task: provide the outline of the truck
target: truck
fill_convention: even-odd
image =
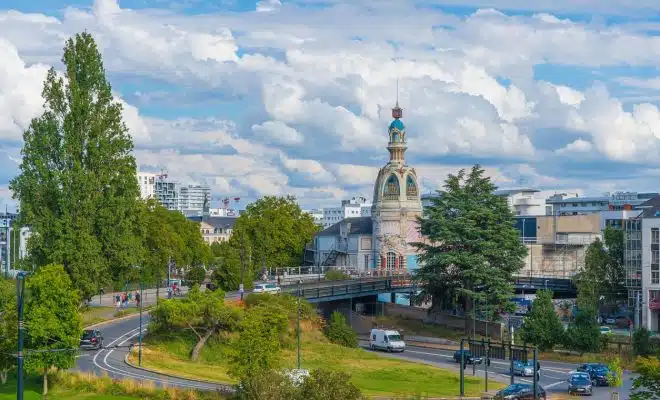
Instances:
[[[379,349],[389,352],[404,352],[406,346],[402,337],[398,331],[394,330],[376,329],[372,329],[370,336],[370,348],[373,350]]]

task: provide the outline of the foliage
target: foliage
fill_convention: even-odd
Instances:
[[[334,268],[331,268],[325,272],[325,279],[331,281],[335,281],[346,280],[351,279],[349,275],[342,271]]]
[[[67,369],[74,365],[82,332],[81,319],[78,309],[80,303],[78,293],[74,286],[72,281],[61,265],[52,264],[43,267],[34,275],[29,277],[26,282],[25,319],[26,338],[24,346],[32,351],[26,352],[25,363],[27,370],[44,374],[44,391],[47,392],[47,372],[52,367],[59,369]]]
[[[233,242],[216,242],[211,245],[213,272],[211,279],[216,286],[226,291],[233,291],[238,290],[241,282],[241,249]],[[245,289],[251,289],[253,286],[253,279],[244,279]],[[251,270],[246,270],[245,273],[247,277],[253,276]]]
[[[5,384],[7,380],[7,373],[15,367],[16,359],[12,354],[15,352],[17,344],[17,328],[16,330],[17,318],[16,289],[9,280],[0,279],[0,383]]]
[[[660,400],[660,357],[654,357],[650,358],[644,357],[638,357],[636,365],[636,372],[640,375],[633,380],[633,390],[630,396],[630,400]]]
[[[279,358],[281,346],[281,339],[287,331],[289,321],[285,310],[277,305],[260,305],[247,310],[244,318],[241,322],[239,329],[240,333],[237,339],[233,341],[229,359],[232,367],[230,371],[232,375],[243,380],[247,379],[274,368],[277,364]]]
[[[621,364],[621,361],[619,357],[614,357],[611,361],[608,366],[610,373],[607,377],[607,380],[610,387],[614,387],[618,388],[623,385],[623,368]]]
[[[189,286],[194,287],[198,287],[205,280],[206,274],[206,270],[201,265],[197,265],[190,268],[186,273],[185,277],[187,282],[189,282]]]
[[[543,290],[539,290],[533,303],[531,311],[525,316],[524,323],[520,331],[522,339],[537,346],[542,351],[546,351],[551,350],[557,343],[561,342],[564,332],[564,328],[554,308],[552,301],[552,292]]]
[[[221,330],[237,331],[242,314],[239,309],[224,304],[224,294],[221,290],[201,292],[197,290],[191,290],[186,298],[165,300],[159,303],[151,313],[151,328],[154,333],[165,332],[175,329],[189,329],[194,332],[199,340],[192,352],[191,357],[193,361],[197,359],[202,348],[211,335]]]
[[[624,231],[621,229],[616,229],[608,226],[603,232],[604,243],[607,249],[608,257],[608,261],[604,269],[605,280],[603,294],[606,298],[612,300],[625,298],[627,294],[625,286],[624,242]]]
[[[274,370],[269,370],[258,374],[247,377],[241,381],[233,398],[237,400],[298,400],[298,396],[297,389],[291,380],[286,375]]]
[[[641,328],[634,331],[632,341],[632,345],[634,354],[643,356],[652,354],[653,350],[651,339],[651,335],[648,329],[642,326]]]
[[[600,333],[600,328],[597,322],[595,313],[591,309],[584,310],[580,309],[577,313],[574,322],[568,327],[564,336],[564,342],[563,344],[565,348],[583,353],[588,352],[599,352],[602,346],[602,335]]]
[[[250,308],[261,305],[277,305],[286,310],[289,320],[293,320],[297,318],[298,302],[298,298],[287,294],[281,294],[276,296],[266,293],[251,293],[244,298],[244,302],[247,308]],[[306,300],[304,299],[300,299],[301,320],[317,320],[316,308]]]
[[[497,310],[512,310],[513,281],[512,277],[522,266],[527,250],[520,241],[519,234],[513,225],[513,216],[504,199],[494,194],[495,186],[479,165],[475,165],[469,172],[463,169],[456,175],[449,175],[444,185],[445,190],[431,200],[431,205],[426,207],[424,217],[420,219],[420,232],[427,238],[427,242],[414,244],[420,250],[419,263],[422,267],[418,271],[417,275],[422,285],[422,297],[433,300],[435,308],[440,306],[439,302],[453,304],[455,298],[461,295],[466,305],[473,300],[489,306],[484,311],[491,315]]]
[[[356,332],[348,325],[344,316],[344,315],[337,311],[334,311],[331,316],[330,321],[325,328],[324,332],[327,338],[332,342],[339,345],[347,347],[358,347],[358,340]]]
[[[313,234],[318,230],[318,226],[314,224],[313,218],[307,213],[303,212],[292,196],[277,197],[273,196],[266,196],[249,205],[246,210],[237,219],[233,227],[233,233],[227,245],[233,250],[224,249],[223,259],[216,258],[215,262],[222,267],[222,276],[229,282],[241,281],[235,274],[240,274],[242,264],[244,264],[246,277],[245,281],[251,281],[262,268],[287,267],[300,264],[305,244],[311,241]],[[227,274],[235,275],[228,280]],[[223,283],[219,281],[219,286],[223,288]]]
[[[30,260],[38,267],[53,263],[63,265],[83,299],[90,299],[108,279],[122,280],[133,265],[138,263],[141,252],[138,228],[138,205],[139,190],[136,177],[136,163],[132,154],[133,142],[123,121],[121,104],[113,99],[110,85],[106,79],[101,56],[91,35],[85,31],[66,41],[62,61],[66,70],[63,78],[51,67],[44,83],[42,95],[45,102],[43,114],[33,120],[23,135],[22,161],[19,168],[19,175],[9,183],[14,197],[20,201],[19,225],[30,225],[33,233],[28,243]]]
[[[363,397],[360,391],[354,384],[350,382],[350,376],[343,372],[320,369],[316,369],[311,372],[309,377],[306,378],[298,390],[299,393],[297,398],[300,400],[322,400],[331,399],[354,400],[362,399]]]

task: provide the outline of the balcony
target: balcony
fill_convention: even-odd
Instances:
[[[649,309],[652,310],[660,310],[660,299],[658,299],[657,298],[649,301]]]

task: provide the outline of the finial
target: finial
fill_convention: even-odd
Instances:
[[[396,86],[396,107],[399,107],[398,99],[399,95],[399,78],[397,75]]]
[[[396,95],[396,104],[394,108],[392,110],[392,117],[396,119],[400,119],[402,116],[402,111],[403,111],[400,107],[398,102],[399,92],[399,79],[397,76],[396,87],[397,88]]]

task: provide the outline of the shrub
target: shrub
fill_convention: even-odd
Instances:
[[[642,356],[652,354],[653,352],[651,341],[651,337],[650,333],[647,328],[643,327],[633,332],[632,345],[634,354]]]
[[[339,345],[353,348],[358,346],[358,340],[357,335],[353,329],[348,325],[343,315],[338,311],[333,312],[329,323],[325,328],[324,332],[327,338],[332,342]]]
[[[282,294],[278,295],[266,294],[252,293],[244,298],[244,303],[247,308],[250,308],[261,305],[278,305],[287,311],[288,316],[291,321],[297,318],[298,306],[298,298],[288,294]],[[301,320],[305,320],[316,321],[317,317],[316,310],[309,302],[304,299],[300,299]]]
[[[203,266],[194,266],[189,269],[185,274],[185,278],[188,282],[190,287],[194,287],[198,288],[201,283],[205,280],[206,276],[206,271]]]
[[[318,369],[311,372],[310,376],[304,380],[303,384],[298,388],[297,392],[299,400],[322,400],[331,399],[354,400],[362,399],[363,397],[360,391],[354,384],[350,382],[350,376],[344,372],[324,370],[325,369]]]
[[[603,342],[599,327],[592,312],[578,311],[575,318],[575,322],[569,326],[564,337],[564,347],[570,350],[577,351],[581,353],[590,352],[597,352],[601,350]]]
[[[237,390],[233,398],[237,400],[251,400],[256,399],[279,400],[293,400],[298,398],[295,388],[290,379],[275,370],[270,370],[265,372],[243,379],[239,385]]]
[[[325,279],[331,281],[347,280],[351,279],[349,275],[342,271],[334,268],[327,270],[325,274]]]

